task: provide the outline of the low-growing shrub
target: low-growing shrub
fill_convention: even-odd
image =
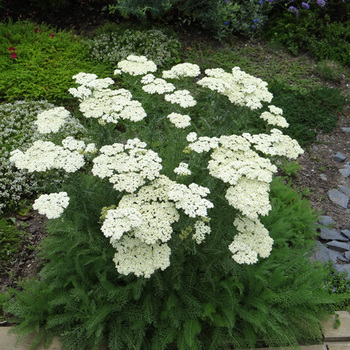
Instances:
[[[68,90],[72,82],[72,76],[82,70],[88,71],[93,69],[98,73],[103,71],[106,67],[89,59],[89,53],[85,44],[70,32],[58,31],[45,25],[37,25],[28,21],[20,21],[13,23],[0,23],[0,64],[2,71],[0,78],[0,100],[10,102],[20,99],[38,100],[43,99],[53,101],[69,98]]]
[[[94,37],[88,42],[91,58],[98,61],[108,63],[113,70],[118,62],[131,54],[138,55],[143,55],[157,64],[157,66],[161,67],[180,62],[180,56],[179,51],[181,47],[179,40],[164,33],[160,30],[155,29],[143,30],[122,29],[118,25],[112,26],[110,24],[103,27],[107,30],[101,30],[102,33]]]
[[[339,63],[337,61],[329,60],[322,60],[316,64],[316,71],[322,79],[338,82],[345,78],[345,70],[343,66]]]
[[[316,233],[314,226],[316,216],[305,199],[281,179],[274,178],[276,160],[295,158],[303,152],[298,143],[279,130],[289,127],[280,108],[270,104],[272,97],[265,82],[245,73],[235,66],[229,74],[222,69],[205,70],[205,76],[195,64],[178,64],[160,75],[155,64],[144,57],[131,55],[119,63],[114,73],[120,89],[113,89],[115,83],[111,78],[99,79],[94,75],[82,73],[74,77],[78,85],[69,92],[79,99],[80,118],[87,132],[80,138],[54,136],[67,119],[49,109],[45,119],[38,120],[38,128],[50,130],[54,141],[38,141],[25,151],[17,150],[10,155],[17,167],[33,171],[66,171],[66,177],[34,201],[33,208],[49,218],[48,233],[41,256],[47,263],[41,272],[41,280],[30,280],[8,305],[7,310],[19,318],[18,332],[24,334],[40,329],[38,337],[48,342],[53,334],[63,335],[63,345],[70,350],[97,349],[101,343],[107,343],[109,349],[177,349],[181,350],[234,348],[295,345],[299,342],[308,343],[321,339],[319,320],[327,314],[325,305],[339,300],[324,288],[324,270],[310,263],[307,256]]]

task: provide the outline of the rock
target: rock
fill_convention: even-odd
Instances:
[[[341,233],[349,239],[350,239],[350,230],[346,229],[345,230],[341,230]]]
[[[330,249],[342,252],[348,251],[350,248],[350,247],[349,243],[334,241],[336,240],[329,242],[328,241],[327,245]]]
[[[346,158],[347,157],[343,154],[339,152],[337,152],[334,156],[333,154],[333,159],[338,162],[344,162]]]
[[[311,263],[312,262],[317,261],[327,263],[330,261],[329,253],[330,249],[329,249],[322,244],[321,242],[317,241],[316,244],[314,251],[314,252],[310,258]]]
[[[341,129],[345,132],[350,133],[350,127],[341,127]]]
[[[325,216],[323,215],[319,217],[319,222],[321,225],[328,226],[332,225],[334,223],[333,219],[329,216]]]
[[[343,254],[338,251],[333,251],[335,250],[328,249],[327,253],[328,253],[330,260],[334,262],[334,264],[337,263],[338,260],[342,262],[348,262],[348,261]]]
[[[345,258],[350,261],[350,251],[348,251],[344,253]]]
[[[314,144],[313,149],[316,151],[320,150],[319,149],[319,147],[315,145]]]
[[[328,196],[331,201],[337,204],[343,208],[347,210],[349,199],[350,198],[343,193],[336,189],[333,189],[328,191]]]
[[[329,180],[328,179],[326,175],[324,174],[320,174],[320,178],[325,181]]]
[[[348,238],[341,234],[341,232],[333,229],[325,228],[321,228],[321,236],[320,234],[321,239],[328,240],[335,240],[345,242],[349,241],[349,239]]]
[[[347,168],[339,169],[339,171],[345,178],[349,177],[350,173],[350,168],[346,167]]]
[[[350,197],[350,188],[347,187],[343,185],[338,185],[339,190],[347,196]]]
[[[341,273],[346,272],[347,274],[348,275],[344,278],[347,280],[350,280],[350,264],[334,264],[334,268],[339,272]]]

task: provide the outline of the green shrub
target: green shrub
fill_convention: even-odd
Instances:
[[[180,62],[180,57],[179,50],[182,48],[180,42],[176,39],[167,35],[160,30],[153,29],[147,30],[137,30],[125,29],[118,25],[107,24],[100,30],[101,34],[95,36],[88,42],[91,58],[98,61],[108,63],[110,67],[114,69],[119,61],[126,58],[129,54],[139,55],[143,55],[157,64],[157,66],[161,67]]]
[[[20,99],[38,100],[43,99],[53,101],[69,98],[68,90],[72,82],[72,76],[82,70],[88,71],[92,69],[98,72],[100,68],[102,76],[104,67],[89,60],[89,54],[86,45],[71,33],[56,30],[44,25],[37,25],[27,21],[14,23],[10,22],[6,24],[0,22],[0,64],[2,71],[0,78],[0,100],[10,102]]]
[[[318,131],[326,133],[330,133],[336,125],[338,117],[338,113],[343,110],[346,104],[346,98],[339,90],[326,87],[314,89],[308,92],[300,91],[286,85],[276,82],[272,82],[269,86],[274,96],[273,103],[281,107],[290,126],[286,131],[287,134],[296,139],[302,145],[306,145],[314,142]]]
[[[193,350],[198,349],[243,348],[259,346],[287,346],[321,340],[319,321],[327,314],[326,305],[339,300],[324,288],[325,271],[309,262],[307,255],[315,239],[315,214],[306,200],[281,179],[271,176],[278,170],[272,165],[279,159],[294,158],[302,152],[298,144],[277,129],[285,124],[278,108],[270,106],[271,113],[277,114],[267,124],[261,114],[272,97],[264,82],[234,68],[229,74],[219,69],[201,74],[198,66],[192,64],[175,66],[171,71],[156,72],[156,66],[142,57],[133,57],[119,63],[115,78],[120,90],[108,88],[117,86],[110,80],[100,80],[90,75],[81,74],[75,79],[80,86],[70,92],[80,99],[80,119],[86,129],[83,140],[74,140],[70,143],[41,144],[27,152],[16,152],[12,159],[19,168],[29,168],[41,154],[50,157],[42,171],[68,170],[61,182],[47,189],[50,195],[41,195],[32,206],[50,218],[47,228],[49,234],[43,245],[41,258],[47,262],[40,274],[40,279],[28,281],[5,310],[19,317],[18,333],[24,334],[41,329],[38,337],[48,341],[52,335],[62,335],[64,347],[71,350],[98,349],[99,343],[107,343],[109,349],[166,349]],[[85,142],[93,142],[96,147],[87,147]],[[229,196],[240,187],[240,194]],[[168,81],[156,80],[157,75]],[[35,157],[29,155],[35,149]]]
[[[169,21],[181,21],[188,24],[198,24],[203,28],[211,32],[214,36],[220,40],[229,36],[233,33],[242,34],[249,37],[253,36],[262,29],[266,19],[266,15],[270,8],[265,6],[260,6],[257,1],[251,0],[246,1],[238,0],[231,1],[217,0],[219,1],[203,0],[198,1],[190,0],[164,0],[160,1],[156,0],[149,1],[141,0],[116,0],[116,4],[109,7],[111,13],[120,12],[124,17],[135,16],[141,19],[146,19],[148,15],[153,19],[165,19]]]

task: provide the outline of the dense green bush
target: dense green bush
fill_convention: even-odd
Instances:
[[[10,102],[20,99],[28,99],[35,100],[44,99],[52,101],[69,98],[68,90],[72,82],[72,76],[82,70],[89,71],[93,69],[101,75],[109,73],[103,71],[107,69],[101,64],[97,65],[89,59],[89,53],[85,44],[71,33],[56,30],[45,25],[37,25],[28,21],[19,22],[0,23],[0,64],[2,71],[0,78],[0,100]]]
[[[129,29],[124,26],[111,23],[106,23],[103,27],[98,30],[97,34],[88,42],[91,58],[101,62],[106,62],[113,70],[117,63],[131,54],[138,55],[143,55],[155,62],[160,68],[170,64],[178,63],[180,60],[180,54],[181,44],[176,38],[165,34],[163,31],[155,29],[143,30]]]
[[[116,4],[110,5],[110,12],[119,11],[124,17],[131,16],[135,16],[141,19],[146,19],[148,15],[153,19],[166,19],[169,21],[181,21],[188,24],[198,24],[203,28],[210,31],[216,38],[221,39],[230,36],[233,32],[237,34],[242,34],[249,37],[253,36],[263,28],[264,23],[267,18],[267,14],[271,7],[269,6],[261,6],[257,1],[251,0],[240,0],[228,1],[220,0],[216,1],[206,0],[164,0],[160,1],[156,0],[151,1],[139,0],[116,0]]]
[[[349,27],[350,23],[350,4],[346,2],[332,1],[327,1],[327,6],[320,7],[313,3],[313,9],[308,10],[300,8],[300,12],[297,16],[276,5],[263,34],[265,38],[281,43],[287,47],[292,53],[296,55],[300,52],[308,52],[318,59],[331,59],[349,65],[350,61]]]
[[[117,86],[112,79],[102,79],[82,73],[74,79],[80,86],[69,91],[80,100],[79,115],[86,130],[83,138],[58,141],[54,144],[41,142],[26,152],[15,152],[12,158],[16,165],[29,170],[42,158],[42,172],[68,169],[61,182],[47,188],[51,195],[41,195],[32,205],[41,213],[51,217],[47,227],[49,234],[43,245],[41,258],[47,262],[38,279],[29,280],[8,304],[6,311],[16,315],[20,323],[17,329],[21,335],[40,329],[38,338],[49,342],[51,335],[61,335],[67,350],[98,349],[99,343],[107,343],[109,349],[172,350],[218,349],[227,347],[284,346],[321,340],[319,321],[328,314],[325,306],[340,299],[336,296],[331,296],[324,286],[325,271],[307,260],[316,236],[314,223],[317,219],[308,202],[287,183],[271,175],[278,170],[273,165],[277,159],[294,158],[303,151],[298,144],[278,130],[287,126],[279,108],[269,105],[271,113],[265,111],[272,98],[264,82],[249,75],[236,68],[229,73],[216,69],[202,73],[196,64],[175,65],[170,71],[156,72],[156,66],[144,57],[131,56],[118,64],[115,76],[119,90],[108,88]],[[65,122],[52,112],[52,122],[40,121],[49,128]],[[244,197],[235,202],[239,195],[229,197],[230,191],[240,187]],[[116,220],[109,220],[116,213]]]

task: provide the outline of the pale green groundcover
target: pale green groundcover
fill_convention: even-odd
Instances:
[[[183,217],[192,220],[192,238],[199,245],[211,234],[215,234],[215,229],[210,227],[210,210],[214,205],[209,199],[210,189],[197,183],[182,184],[183,178],[192,174],[191,165],[188,161],[188,154],[206,153],[210,156],[206,167],[209,175],[227,184],[224,195],[230,205],[240,213],[233,222],[236,234],[228,248],[232,253],[232,257],[238,264],[252,264],[258,262],[258,257],[268,258],[274,241],[258,218],[270,212],[269,191],[273,175],[278,169],[272,162],[276,155],[293,159],[303,152],[298,143],[278,129],[272,128],[269,133],[233,135],[219,135],[215,137],[199,136],[195,131],[187,132],[191,127],[191,110],[197,103],[191,92],[182,88],[181,79],[190,80],[202,88],[209,89],[228,98],[231,103],[257,110],[271,102],[273,95],[268,91],[266,82],[245,73],[236,67],[229,73],[221,69],[207,69],[203,78],[198,66],[190,63],[176,65],[169,71],[162,71],[162,77],[156,78],[157,66],[145,57],[132,55],[119,63],[115,73],[117,82],[121,78],[130,79],[142,89],[145,98],[159,98],[165,104],[176,107],[164,120],[170,121],[173,129],[183,132],[188,145],[183,150],[183,161],[172,166],[172,174],[165,174],[160,156],[143,141],[136,137],[98,147],[89,133],[82,141],[68,136],[58,145],[50,141],[37,141],[24,152],[19,150],[12,152],[11,159],[18,168],[30,171],[47,171],[53,169],[62,169],[69,173],[77,172],[89,163],[93,175],[110,182],[115,190],[124,194],[115,206],[102,208],[101,230],[116,250],[114,261],[119,273],[126,275],[131,273],[148,278],[158,269],[164,270],[169,266],[171,250],[167,243],[174,233],[172,225]],[[140,101],[133,98],[132,92],[124,88],[114,89],[108,88],[115,83],[111,78],[100,79],[94,74],[79,73],[74,78],[79,87],[70,89],[70,93],[80,100],[79,108],[84,117],[105,126],[127,122],[131,125],[140,125],[148,116]],[[62,192],[39,196],[33,207],[51,218],[58,218],[65,209],[69,211],[69,193]],[[61,108],[54,108],[38,116],[36,123],[39,131],[54,133],[71,118],[70,113]],[[260,114],[260,118],[274,127],[289,127],[280,108],[270,105],[269,110]],[[173,143],[169,142],[167,147],[173,147]]]

